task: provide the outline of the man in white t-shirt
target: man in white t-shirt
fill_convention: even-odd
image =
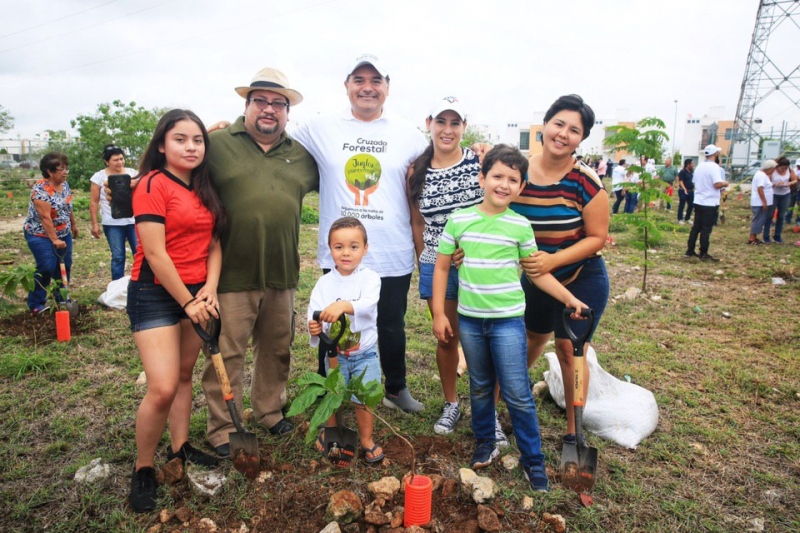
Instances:
[[[386,391],[383,405],[409,412],[419,412],[425,407],[412,397],[406,386],[406,378],[404,318],[410,281],[414,266],[414,250],[405,183],[407,169],[428,144],[423,134],[408,121],[389,112],[384,107],[390,88],[389,73],[376,56],[365,54],[356,59],[348,71],[344,84],[351,105],[340,112],[316,117],[293,131],[293,137],[306,147],[318,164],[320,175],[320,216],[318,250],[318,264],[326,271],[334,267],[326,239],[331,225],[338,218],[348,216],[359,219],[366,228],[371,250],[362,263],[381,276],[381,292],[378,308],[378,344]]]
[[[698,234],[700,238],[700,249],[699,260],[716,262],[720,261],[708,253],[710,238],[713,228],[716,224],[719,210],[721,190],[730,184],[724,180],[724,173],[719,165],[719,154],[721,149],[714,145],[709,145],[704,148],[705,160],[698,165],[693,174],[693,180],[695,187],[694,203],[695,219],[687,243],[687,250],[683,257],[690,258],[698,255],[695,251]]]
[[[626,160],[622,159],[612,170],[612,190],[615,194],[616,200],[613,205],[612,212],[617,215],[620,206],[625,196],[625,192],[621,184],[626,181],[627,169]]]

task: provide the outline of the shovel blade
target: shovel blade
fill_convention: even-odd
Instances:
[[[250,479],[255,479],[260,472],[260,454],[256,435],[252,433],[233,432],[229,433],[231,450],[231,457],[234,468]]]
[[[579,458],[579,475],[582,480],[582,491],[591,491],[595,485],[598,462],[598,452],[597,448],[591,447],[580,449]]]
[[[352,463],[356,455],[358,440],[358,435],[355,431],[344,426],[325,427],[324,436],[326,456],[333,465],[342,468],[348,468]]]
[[[595,447],[579,448],[577,444],[568,444],[564,443],[562,450],[562,459],[561,463],[562,483],[565,487],[569,488],[579,493],[591,491],[595,485],[598,460],[598,451]]]
[[[562,447],[561,464],[561,470],[562,484],[566,487],[573,489],[578,480],[579,459],[577,446],[576,444],[564,443]]]

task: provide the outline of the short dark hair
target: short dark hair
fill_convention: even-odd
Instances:
[[[485,177],[494,165],[499,162],[511,168],[519,171],[523,180],[527,180],[528,161],[522,153],[517,148],[504,144],[498,144],[491,149],[484,157],[481,167],[481,171]]]
[[[788,158],[784,156],[785,157],[781,157],[776,160],[777,166],[790,166],[790,162]]]
[[[124,158],[124,152],[121,148],[114,144],[108,144],[104,147],[103,154],[103,161],[107,162],[114,156],[119,155],[123,155]]]
[[[333,222],[328,233],[328,243],[330,246],[331,237],[334,231],[336,231],[340,229],[351,228],[359,229],[363,237],[365,246],[368,242],[366,229],[365,228],[361,221],[353,217],[342,217]]]
[[[621,159],[618,164],[619,165],[621,166],[626,164],[626,159]]]
[[[689,158],[686,158],[684,161],[683,167],[685,168],[691,163],[693,163],[693,159]]]
[[[588,137],[595,122],[595,115],[591,107],[583,101],[579,95],[573,94],[561,96],[553,103],[544,116],[544,123],[548,122],[559,112],[565,110],[579,112],[583,128],[583,140]]]
[[[68,167],[69,163],[67,155],[59,152],[49,152],[42,157],[39,166],[42,176],[46,179],[50,179],[50,174],[58,170],[60,166]]]

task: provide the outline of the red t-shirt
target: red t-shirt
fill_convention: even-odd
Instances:
[[[165,244],[167,253],[173,262],[182,281],[186,284],[205,283],[207,275],[207,260],[215,221],[213,216],[200,200],[192,188],[164,169],[152,172],[141,179],[133,194],[133,208],[137,231],[138,244],[131,275],[132,280],[160,283],[156,278],[144,254],[141,237],[138,230],[138,224],[142,222],[157,222],[165,225]]]

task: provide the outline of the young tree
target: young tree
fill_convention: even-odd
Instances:
[[[470,147],[476,143],[488,143],[489,138],[484,129],[478,126],[468,125],[466,130],[462,138],[461,145],[463,147]]]
[[[157,108],[149,110],[132,102],[126,104],[119,100],[109,103],[99,104],[95,113],[79,115],[70,122],[71,127],[76,128],[79,134],[79,141],[68,143],[59,139],[51,141],[49,148],[62,150],[69,155],[71,186],[76,188],[80,187],[89,190],[89,180],[94,173],[103,167],[102,152],[105,145],[112,143],[118,145],[125,153],[127,166],[137,167],[140,156],[146,148],[159,119],[166,110]]]
[[[5,133],[10,130],[14,127],[14,118],[8,110],[4,109],[2,105],[0,105],[0,133]]]
[[[625,151],[638,157],[644,156],[648,159],[656,159],[662,155],[662,144],[670,138],[664,131],[666,123],[655,117],[647,117],[636,123],[635,127],[622,126],[618,125],[606,128],[613,133],[604,140],[604,144],[613,152]],[[643,236],[644,252],[644,262],[642,292],[646,293],[646,288],[648,265],[649,234],[658,234],[658,230],[654,223],[649,219],[649,204],[656,199],[670,200],[661,189],[666,185],[639,165],[631,165],[627,169],[640,174],[640,179],[638,183],[623,183],[624,187],[639,194],[642,205],[642,216],[631,216],[631,220]]]

